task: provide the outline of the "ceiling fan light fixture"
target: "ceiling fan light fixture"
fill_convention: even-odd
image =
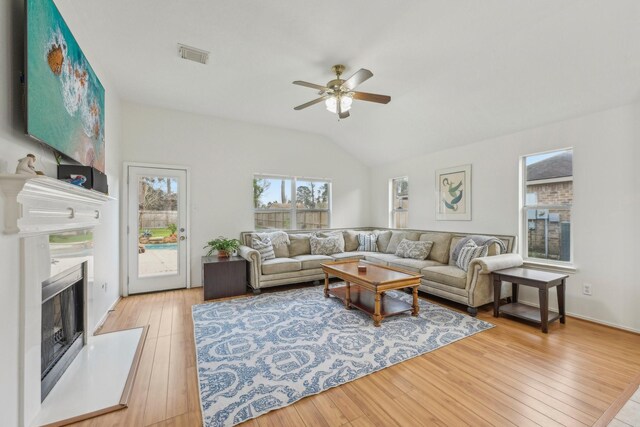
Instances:
[[[341,105],[341,111],[346,112],[350,110],[353,101],[352,96],[347,94],[335,96],[326,99],[325,104],[327,110],[335,114],[337,113],[337,103],[339,98]]]

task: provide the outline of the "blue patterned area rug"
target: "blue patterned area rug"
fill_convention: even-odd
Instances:
[[[402,314],[384,319],[380,328],[374,328],[372,318],[356,309],[346,310],[340,300],[334,297],[324,298],[321,286],[318,286],[192,306],[201,406],[205,426],[231,426],[293,403],[303,398],[356,379],[493,327],[490,323],[442,307],[420,299],[420,312],[418,317]],[[393,296],[411,302],[411,296],[402,292],[390,291]]]

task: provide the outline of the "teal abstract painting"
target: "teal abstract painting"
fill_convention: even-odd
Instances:
[[[52,0],[27,0],[27,133],[58,151],[85,165],[92,166],[101,171],[105,172],[105,91],[60,13]]]

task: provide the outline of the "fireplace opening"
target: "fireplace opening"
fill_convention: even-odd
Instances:
[[[42,323],[41,346],[41,401],[43,401],[79,352],[84,344],[84,280],[85,262],[64,271],[54,276],[42,283]]]

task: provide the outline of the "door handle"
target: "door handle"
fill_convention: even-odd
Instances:
[[[186,238],[185,236],[180,236],[179,240],[183,241],[187,239]]]

